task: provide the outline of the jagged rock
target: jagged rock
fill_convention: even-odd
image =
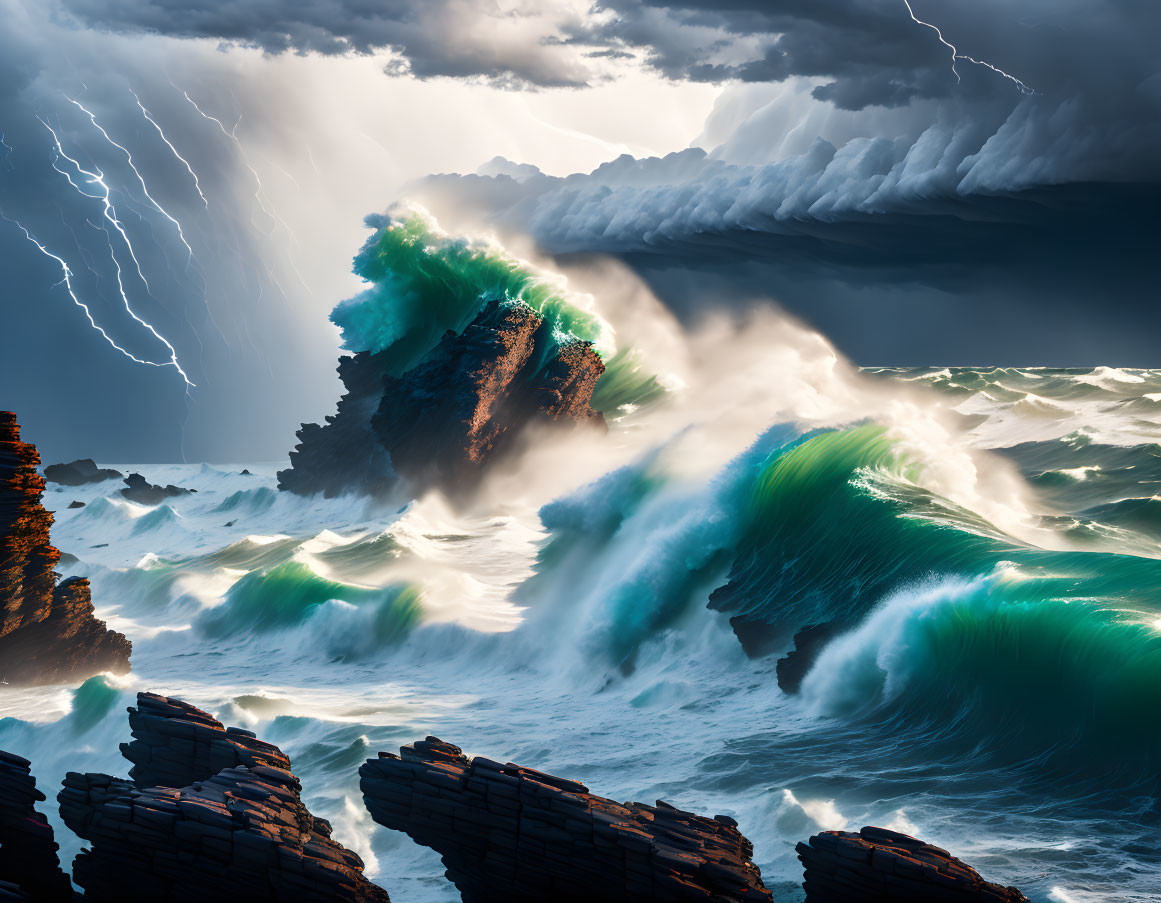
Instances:
[[[811,837],[808,843],[797,843],[796,851],[805,869],[803,885],[807,895],[807,903],[985,903],[1028,903],[1027,898],[1015,888],[985,882],[976,871],[944,850],[907,835],[875,827],[864,827],[859,833],[827,831]]]
[[[50,903],[73,900],[74,895],[70,881],[60,867],[53,832],[44,815],[36,811],[35,805],[47,798],[36,788],[28,760],[0,750],[0,899],[27,899]]]
[[[123,635],[109,630],[94,615],[87,579],[73,577],[56,585],[58,575],[52,570],[62,556],[48,541],[53,516],[40,504],[45,482],[36,469],[40,462],[35,446],[19,441],[19,425],[11,412],[0,412],[0,679],[21,684],[83,678],[105,671],[128,672],[131,644]]]
[[[134,763],[128,774],[141,787],[161,786],[181,787],[209,778],[223,769],[238,766],[268,765],[285,770],[290,770],[290,760],[278,747],[256,738],[252,732],[237,728],[228,728],[207,713],[183,701],[141,691],[138,695],[138,708],[128,707],[129,719],[133,740],[120,746],[123,757]]]
[[[511,764],[503,765],[480,756],[469,761],[458,747],[432,737],[402,748],[400,757],[382,752],[359,768],[364,799],[375,821],[440,852],[450,880],[459,888],[464,903],[528,903],[551,900],[563,903],[638,901],[768,901],[772,898],[752,860],[752,846],[728,816],[708,818],[685,812],[659,801],[656,807],[635,803],[622,804],[593,795],[584,785]]]
[[[251,732],[225,727],[207,713],[182,701],[140,692],[137,707],[128,709],[134,740],[120,749],[134,764],[131,781],[100,774],[68,773],[58,798],[61,815],[68,827],[91,844],[73,863],[74,880],[94,903],[238,901],[348,901],[352,903],[390,903],[386,892],[363,877],[362,859],[333,840],[328,821],[313,816],[302,802],[300,781],[290,772],[290,761],[278,748],[255,738]]]
[[[76,509],[86,507],[86,503],[78,500],[73,500],[68,506],[69,509]]]
[[[304,494],[320,492],[331,497],[347,490],[380,495],[402,478],[416,491],[433,485],[456,494],[469,491],[488,466],[514,448],[523,429],[534,423],[604,424],[603,416],[588,404],[605,365],[587,342],[557,343],[543,318],[527,306],[490,301],[461,333],[450,331],[418,364],[399,376],[388,372],[388,353],[362,353],[340,360],[339,374],[347,390],[325,425],[305,424],[298,433],[299,443],[291,454],[292,467],[278,474],[280,488]]]
[[[150,484],[140,473],[132,473],[123,479],[127,486],[121,490],[121,495],[129,501],[145,505],[156,505],[171,497],[194,493],[197,490],[184,488],[171,484],[164,486]]]
[[[840,626],[832,622],[805,626],[794,637],[794,648],[776,662],[777,683],[785,693],[796,693],[819,654],[829,641],[840,632]]]
[[[156,787],[137,790],[133,783],[102,775],[69,773],[59,796],[62,816],[69,828],[92,844],[74,859],[73,878],[93,903],[122,903],[126,901],[168,901],[174,903],[201,903],[206,900],[247,901],[350,901],[354,903],[389,903],[388,893],[363,878],[363,860],[331,839],[330,824],[311,815],[300,799],[301,784],[288,770],[259,765],[226,769],[209,778],[182,788]]]
[[[113,479],[121,479],[124,475],[113,469],[104,469],[98,468],[92,459],[81,459],[68,463],[60,463],[46,466],[43,471],[46,481],[71,486],[76,486]]]
[[[387,492],[399,479],[391,466],[389,455],[370,430],[370,423],[383,395],[383,356],[363,352],[340,358],[337,371],[347,390],[339,400],[336,413],[325,418],[325,425],[306,422],[296,434],[300,442],[290,454],[291,468],[278,472],[278,488],[304,495],[320,493],[329,498],[349,492],[376,497]]]

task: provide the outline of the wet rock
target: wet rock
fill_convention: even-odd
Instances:
[[[40,459],[35,446],[20,441],[19,426],[13,413],[0,411],[0,678],[14,684],[28,684],[87,678],[103,671],[128,672],[131,643],[121,634],[109,630],[95,616],[86,578],[70,578],[57,585],[58,574],[53,569],[62,556],[48,541],[53,515],[40,504],[45,482],[37,471]]]
[[[169,498],[193,493],[197,490],[183,488],[172,484],[165,486],[150,484],[140,473],[132,473],[123,479],[127,486],[121,490],[121,495],[128,500],[142,505],[156,505]]]
[[[787,693],[796,693],[800,688],[803,680],[825,645],[836,635],[841,632],[841,626],[832,622],[806,626],[794,636],[794,648],[776,663],[777,680],[780,688]]]
[[[417,365],[401,375],[388,372],[388,354],[361,353],[340,360],[339,375],[348,390],[325,425],[305,424],[298,433],[299,443],[291,454],[292,467],[278,474],[280,488],[304,494],[319,492],[331,496],[347,491],[376,495],[389,491],[401,478],[414,491],[435,486],[453,495],[469,493],[489,466],[518,448],[521,435],[532,424],[590,424],[604,428],[604,417],[590,406],[591,395],[605,367],[592,347],[583,341],[558,344],[544,320],[529,307],[490,301],[461,333],[449,332]]]
[[[752,858],[752,846],[729,817],[706,818],[664,804],[620,803],[593,795],[582,784],[511,764],[504,765],[479,756],[469,761],[458,747],[430,737],[402,749],[399,757],[384,752],[360,767],[361,785],[367,807],[378,824],[408,833],[415,841],[440,852],[450,880],[459,888],[464,903],[528,903],[552,900],[561,903],[640,901],[771,901]]]
[[[77,500],[73,500],[68,506],[69,509],[76,509],[85,507],[87,503]]]
[[[72,462],[49,465],[44,468],[44,476],[46,481],[70,486],[77,486],[114,479],[121,479],[124,475],[113,469],[104,469],[98,468],[92,459],[80,459]]]
[[[797,843],[796,852],[805,869],[803,885],[808,903],[977,903],[1028,903],[1027,898],[1014,887],[1004,887],[984,881],[976,871],[944,850],[907,835],[875,827],[864,827],[859,833],[827,831],[811,837],[808,843]]]
[[[289,771],[262,765],[226,769],[205,780],[182,788],[156,787],[137,789],[133,783],[102,775],[69,773],[59,796],[62,816],[69,827],[92,845],[77,856],[73,866],[74,881],[85,890],[85,901],[116,903],[127,901],[167,901],[171,903],[201,903],[208,900],[248,901],[349,901],[353,903],[388,903],[388,894],[362,877],[363,860],[331,839],[330,824],[311,815],[300,799],[300,782]]]
[[[35,807],[47,798],[36,788],[28,760],[0,750],[0,899],[26,899],[53,903],[73,900],[74,894],[68,878],[60,867],[53,832],[46,819]]]
[[[58,798],[61,815],[68,827],[91,844],[73,862],[73,878],[94,903],[161,901],[168,903],[201,903],[205,901],[334,901],[354,903],[389,903],[387,892],[365,879],[362,859],[333,840],[329,823],[312,815],[301,800],[301,785],[290,769],[290,761],[278,748],[255,738],[251,732],[226,727],[206,712],[179,700],[140,692],[137,707],[129,709],[133,740],[120,749],[133,764],[130,780],[99,774],[68,773]]]
[[[144,787],[155,786],[181,787],[209,778],[223,769],[232,767],[266,765],[285,770],[290,770],[290,760],[278,747],[256,738],[252,732],[237,728],[228,728],[207,713],[183,701],[141,691],[137,699],[137,707],[127,709],[133,740],[120,746],[123,756],[134,764],[129,773],[136,785]]]

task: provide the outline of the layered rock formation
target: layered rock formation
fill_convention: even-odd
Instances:
[[[461,333],[449,332],[416,366],[399,376],[387,372],[388,353],[360,353],[340,361],[339,374],[347,389],[334,416],[326,417],[326,425],[306,424],[298,433],[299,443],[291,456],[292,468],[279,473],[280,488],[304,494],[319,492],[331,496],[350,490],[380,495],[402,477],[415,491],[432,485],[457,493],[469,490],[487,466],[514,448],[522,431],[531,424],[604,424],[603,416],[588,404],[605,366],[589,344],[581,342],[557,343],[543,318],[527,306],[507,304],[492,300]]]
[[[73,900],[74,894],[68,878],[60,868],[53,832],[43,815],[36,811],[35,805],[47,798],[36,788],[29,761],[0,750],[0,899],[29,900],[51,903]]]
[[[362,859],[333,840],[329,823],[313,816],[302,802],[300,781],[291,773],[289,759],[276,747],[256,739],[250,732],[227,728],[206,713],[181,701],[143,693],[129,715],[134,739],[121,750],[134,764],[131,781],[105,775],[69,773],[58,798],[64,823],[92,845],[74,860],[73,878],[85,891],[85,899],[103,903],[141,900],[192,903],[210,899],[229,901],[344,901],[351,903],[389,903],[387,893],[364,878]]]
[[[181,787],[210,777],[227,768],[267,765],[284,770],[290,770],[290,760],[278,747],[256,738],[252,732],[224,725],[207,713],[183,701],[141,691],[138,695],[138,705],[128,709],[133,740],[120,746],[123,757],[133,763],[129,775],[138,786]]]
[[[729,817],[705,818],[659,802],[656,807],[635,803],[620,804],[591,794],[584,785],[511,764],[505,765],[480,757],[470,760],[454,745],[432,737],[402,749],[400,758],[383,752],[360,768],[361,786],[368,809],[377,823],[409,834],[416,842],[437,850],[465,903],[529,903],[549,900],[567,903],[656,900],[739,901],[770,901],[752,857],[752,846]]]
[[[99,482],[112,479],[121,479],[124,475],[113,469],[104,469],[98,468],[92,459],[81,459],[68,463],[61,463],[45,466],[44,471],[45,481],[71,486],[76,486]]]
[[[807,895],[807,903],[1028,903],[1027,898],[1014,887],[1004,887],[984,881],[976,871],[944,850],[907,835],[875,827],[864,827],[859,833],[829,831],[811,837],[808,843],[799,843],[795,849],[805,869],[803,885]]]
[[[121,634],[109,630],[94,615],[88,580],[73,577],[58,584],[53,568],[62,556],[48,541],[53,517],[40,503],[45,481],[36,471],[40,459],[35,446],[19,441],[19,425],[11,412],[0,412],[0,679],[21,684],[83,678],[105,671],[128,672],[131,643]]]
[[[156,505],[169,498],[193,493],[197,490],[183,488],[172,484],[165,486],[150,484],[140,473],[132,473],[123,479],[127,486],[121,490],[121,495],[130,501],[145,505]]]

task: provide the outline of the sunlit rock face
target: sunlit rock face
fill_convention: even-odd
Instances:
[[[40,504],[45,482],[37,471],[40,459],[35,445],[20,441],[20,427],[12,412],[0,412],[0,678],[12,684],[33,684],[85,678],[105,671],[128,672],[131,642],[95,617],[87,578],[71,578],[58,583],[54,567],[60,559],[60,552],[48,542],[53,515]]]
[[[278,474],[280,488],[303,494],[316,493],[332,496],[351,491],[374,495],[384,493],[401,480],[414,492],[434,486],[454,495],[468,494],[489,466],[517,448],[521,435],[531,424],[604,427],[604,417],[589,404],[605,365],[589,344],[581,341],[558,342],[543,317],[529,307],[491,301],[460,334],[451,330],[415,367],[396,377],[389,373],[385,353],[362,352],[341,360],[338,372],[348,390],[325,425],[307,424],[298,432],[299,444],[291,455],[292,467]]]

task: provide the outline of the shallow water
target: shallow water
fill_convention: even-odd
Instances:
[[[309,802],[400,903],[456,900],[433,853],[371,823],[358,795],[356,767],[367,757],[430,733],[475,752],[582,780],[596,793],[736,816],[777,899],[801,900],[794,844],[820,829],[886,824],[951,849],[991,879],[1017,885],[1036,900],[1156,900],[1161,893],[1161,851],[1155,841],[1161,736],[1161,524],[1161,372],[1101,370],[877,370],[857,378],[869,392],[910,391],[956,425],[949,438],[927,442],[921,429],[840,416],[759,424],[707,473],[688,468],[688,434],[626,451],[595,484],[515,497],[465,515],[433,496],[399,507],[349,499],[302,499],[274,491],[274,464],[141,466],[150,480],[199,490],[151,509],[123,502],[114,483],[49,489],[45,505],[58,513],[53,542],[70,556],[62,570],[91,577],[98,613],[134,640],[133,672],[125,678],[0,693],[0,746],[28,757],[49,796],[67,769],[125,773],[116,745],[129,736],[124,710],[139,689],[177,695],[282,746],[291,756]],[[835,618],[843,622],[794,696],[779,690],[774,665],[799,628]],[[730,616],[761,627],[771,654],[750,659],[730,628]],[[79,845],[53,816],[66,856]],[[991,479],[1014,465],[1012,484]]]

